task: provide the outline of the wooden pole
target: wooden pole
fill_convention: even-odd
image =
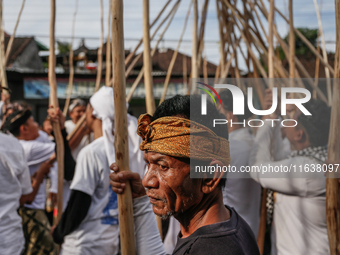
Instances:
[[[289,35],[289,76],[290,78],[294,78],[295,76],[295,60],[294,62],[295,54],[295,38],[293,20],[293,0],[289,0],[289,28],[290,26]]]
[[[176,49],[173,54],[172,58],[169,65],[166,77],[164,84],[164,88],[163,91],[159,104],[161,104],[165,99],[166,94],[167,90],[170,80],[173,68],[178,54],[178,51],[180,47],[182,40],[183,37],[186,29],[188,18],[190,14],[191,5],[192,1],[189,5],[189,9],[188,9],[184,23],[184,24],[181,35],[180,36]]]
[[[321,39],[322,43],[322,49],[323,57],[324,61],[328,63],[328,59],[327,55],[325,42],[322,25],[321,17],[317,1],[315,0],[314,0],[315,10],[316,8],[316,13],[318,21],[319,31],[319,35]],[[332,95],[331,88],[330,73],[329,69],[326,65],[325,68],[325,73],[327,81],[326,80],[327,86],[327,91],[328,101],[328,105],[331,106],[332,102]]]
[[[275,4],[274,0],[270,0],[270,10],[268,20],[268,27],[269,25],[268,32],[268,78],[274,78],[274,54],[273,37],[273,33],[274,13],[274,8]],[[270,81],[269,83],[271,89],[273,86],[273,85]]]
[[[105,85],[108,86],[109,86],[111,78],[111,22],[112,6],[112,2],[113,1],[109,0],[109,4],[108,23],[108,31],[106,43],[106,55],[105,80]]]
[[[13,43],[15,36],[18,25],[20,21],[20,19],[25,3],[26,0],[23,0],[22,3],[17,19],[14,29],[14,30],[11,36],[7,46],[5,60],[5,66],[7,66],[8,60],[9,55],[13,45]]]
[[[318,86],[319,71],[320,67],[320,62],[319,58],[316,58],[315,71],[315,81],[314,79],[315,86]],[[313,89],[313,99],[317,99],[317,95],[315,89]],[[320,44],[318,40],[317,43],[317,51],[320,52]]]
[[[188,77],[187,70],[187,57],[184,53],[183,56],[183,83],[184,87],[187,86],[187,77],[188,79],[187,75]]]
[[[144,50],[143,54],[144,70],[144,77],[145,93],[146,105],[146,109],[149,114],[153,114],[156,108],[153,94],[153,90],[152,67],[152,62],[150,53],[150,49],[149,20],[149,0],[143,0],[143,38]]]
[[[125,70],[125,55],[124,42],[123,19],[123,0],[112,0],[112,19],[113,23],[112,28],[112,60],[113,86],[114,96],[115,118],[115,140],[114,142],[116,158],[116,162],[121,172],[122,171],[130,171],[129,164],[129,155],[128,142],[127,112],[125,96],[126,91],[125,78],[124,74]],[[131,188],[128,181],[123,194],[118,194],[118,201],[120,238],[122,255],[131,255],[136,254],[134,234],[134,225],[133,214],[132,195]]]
[[[143,38],[142,38],[137,45],[133,51],[126,57],[125,61],[125,65],[126,65],[130,62],[131,58],[135,55],[136,52],[139,48],[143,42]],[[153,26],[158,20],[163,13],[164,11],[171,1],[172,0],[168,0],[166,4],[164,6],[160,12],[154,20],[150,25],[150,30]],[[164,23],[167,18],[163,20],[162,24]],[[159,26],[158,26],[157,30],[161,27]],[[170,13],[173,11],[170,11],[169,14],[170,16]]]
[[[191,80],[199,77],[198,70],[197,58],[198,50],[197,48],[198,44],[197,32],[198,18],[198,11],[197,0],[192,0],[193,2],[193,10],[194,16],[192,36],[192,48],[191,67],[191,79],[190,83],[193,85]],[[192,89],[195,90],[195,86],[192,86]]]
[[[63,115],[66,116],[67,114],[70,102],[70,100],[72,92],[73,84],[74,72],[73,59],[74,55],[73,50],[73,44],[74,38],[75,24],[78,7],[78,0],[76,0],[75,10],[73,15],[72,30],[71,41],[70,45],[69,62],[69,67],[70,71],[69,76],[69,81],[67,95],[63,112]]]
[[[3,9],[2,0],[0,0],[0,45],[0,58],[1,56],[0,63],[0,69],[1,85],[4,87],[8,88],[7,79],[6,69],[5,56],[5,47],[4,43],[5,37],[4,26],[2,18],[3,18]],[[6,90],[5,90],[1,93],[6,93],[7,95],[8,91]]]
[[[147,113],[151,114],[151,115],[155,112],[156,108],[155,103],[153,92],[153,88],[152,67],[152,61],[150,51],[150,38],[149,31],[150,33],[149,18],[149,0],[143,0],[143,40],[144,50],[143,54],[144,74],[144,81],[145,93],[146,107]],[[162,239],[162,219],[158,217],[156,218],[159,232]]]
[[[49,45],[50,43],[49,56],[49,67],[48,76],[50,87],[50,105],[52,105],[55,110],[59,107],[58,103],[57,92],[57,86],[55,70],[56,59],[55,56],[55,15],[56,11],[55,4],[55,0],[50,0],[51,6],[50,28]],[[57,203],[58,209],[57,220],[54,224],[58,223],[61,217],[63,210],[63,192],[64,170],[64,144],[61,132],[59,123],[53,123],[53,131],[55,136],[57,152],[58,174],[58,186]]]
[[[326,180],[326,202],[327,224],[328,236],[331,255],[336,255],[340,254],[340,215],[339,210],[340,206],[339,183],[334,171],[333,171]],[[332,105],[330,129],[328,145],[328,160],[335,161],[340,161],[340,139],[338,127],[340,122],[340,88],[339,79],[335,79],[333,87],[333,100]],[[334,73],[334,78],[340,78],[340,0],[335,0],[336,33],[336,47]]]
[[[98,51],[98,59],[97,74],[96,78],[95,91],[99,91],[97,90],[99,89],[102,77],[102,68],[103,58],[102,54],[103,46],[103,36],[104,32],[103,17],[103,0],[100,0],[100,20],[101,28],[100,43]]]

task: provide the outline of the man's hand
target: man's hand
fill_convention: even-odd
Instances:
[[[114,163],[110,166],[110,169],[114,171],[110,175],[110,183],[114,192],[118,194],[122,194],[123,193],[126,186],[126,181],[130,181],[131,188],[132,194],[132,198],[137,198],[146,195],[145,189],[143,185],[142,186],[142,181],[139,174],[129,171],[125,171],[119,172],[118,164]]]
[[[59,123],[61,129],[63,129],[65,128],[64,123],[65,125],[65,117],[58,106],[56,109],[56,110],[52,107],[54,106],[49,106],[49,109],[47,110],[49,118],[50,118],[51,122]]]

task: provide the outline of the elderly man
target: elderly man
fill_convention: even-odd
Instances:
[[[149,115],[142,115],[139,119],[138,134],[144,139],[139,148],[144,151],[144,158],[148,166],[148,170],[142,182],[153,208],[154,213],[162,218],[166,218],[172,215],[180,222],[181,228],[173,254],[259,254],[254,235],[247,224],[234,209],[223,204],[222,188],[225,183],[223,179],[224,172],[216,172],[211,175],[203,175],[199,178],[190,178],[190,171],[194,171],[193,164],[203,166],[227,166],[230,162],[226,127],[213,128],[212,119],[222,119],[214,105],[207,103],[208,115],[200,116],[200,97],[176,96],[163,102],[157,109],[153,117]],[[131,180],[132,191],[135,197],[146,195],[141,185],[137,175],[129,172],[119,172],[116,164],[111,167],[115,172],[110,175],[112,188],[117,193],[123,192],[126,180]]]
[[[113,255],[118,253],[119,249],[118,203],[116,194],[110,189],[109,178],[110,170],[109,163],[115,161],[114,142],[114,108],[113,89],[104,86],[92,96],[86,111],[86,123],[91,131],[93,131],[95,140],[81,150],[78,157],[75,175],[71,184],[71,192],[70,199],[58,225],[54,230],[53,235],[55,242],[62,245],[61,254],[88,255],[96,254],[105,255]],[[129,148],[130,167],[133,171],[143,176],[145,164],[143,160],[143,156],[138,147],[141,140],[136,133],[137,127],[137,119],[128,114]],[[156,237],[155,235],[150,235],[149,238]],[[139,214],[145,214],[141,210]],[[160,238],[158,234],[159,242]]]
[[[274,216],[271,237],[272,249],[271,254],[278,254],[282,255],[295,254],[299,255],[308,254],[329,254],[326,218],[326,183],[324,173],[320,168],[327,157],[327,148],[330,119],[330,109],[323,101],[311,100],[303,105],[311,114],[311,116],[305,115],[298,109],[293,113],[292,120],[286,120],[285,126],[285,133],[293,149],[290,155],[284,155],[283,151],[281,129],[280,125],[273,126],[268,122],[258,129],[252,150],[251,159],[253,165],[269,169],[282,169],[286,167],[286,171],[251,172],[251,176],[265,188],[273,189],[276,193],[274,207]]]

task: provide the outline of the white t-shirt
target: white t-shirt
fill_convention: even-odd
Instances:
[[[298,173],[287,172],[274,175],[268,172],[264,174],[257,172],[252,172],[251,176],[265,188],[269,188],[277,192],[274,207],[274,212],[272,234],[271,238],[272,246],[271,255],[294,255],[317,254],[329,254],[329,245],[327,233],[326,212],[326,182],[324,173],[313,173],[313,178],[304,178]],[[278,151],[284,148],[280,142],[273,144],[272,157],[278,161],[271,161],[270,151],[271,139],[273,136],[277,142],[282,137],[278,126],[272,129],[269,125],[265,125],[258,129],[251,155],[254,165],[270,166],[293,166],[317,164],[316,160],[301,156],[284,159],[279,160],[283,154]]]
[[[227,174],[227,178],[225,187],[223,190],[223,203],[234,208],[248,224],[257,238],[260,218],[261,194],[261,187],[257,182],[252,179],[248,173],[242,173],[232,172]],[[231,166],[235,166],[238,171],[243,166],[248,166],[249,156],[254,139],[248,128],[240,128],[229,133],[229,142],[230,148]]]
[[[93,133],[91,133],[89,138],[89,135],[85,135],[82,139],[78,146],[71,152],[74,159],[75,160],[77,160],[78,155],[81,149],[83,148],[91,142],[93,141]],[[74,129],[76,126],[76,125],[72,120],[69,120],[65,121],[65,128],[67,133],[70,134],[71,134]]]
[[[22,227],[22,220],[16,211],[19,207],[19,200],[21,196],[31,193],[32,191],[30,176],[23,150],[20,144],[16,138],[0,133],[0,254],[5,255],[19,255],[24,247],[24,239]]]
[[[31,176],[38,171],[41,164],[49,159],[55,151],[55,144],[50,141],[47,143],[43,142],[39,142],[36,140],[27,141],[23,140],[19,140],[21,145],[24,150],[25,155]],[[42,183],[41,183],[38,191],[35,198],[31,204],[25,204],[25,207],[33,209],[38,209],[45,210],[46,192],[46,179],[44,178]],[[52,168],[50,169],[50,173],[56,173],[57,169],[57,163],[54,163]],[[55,181],[52,182],[55,183]]]
[[[70,189],[81,191],[91,196],[91,204],[86,217],[77,229],[65,237],[62,247],[62,254],[79,254],[83,255],[92,254],[110,255],[118,253],[118,238],[119,234],[118,219],[118,205],[117,196],[111,189],[109,176],[110,170],[104,144],[104,138],[100,137],[93,142],[82,149],[78,156],[75,174]],[[137,172],[143,177],[145,163],[140,160],[138,169],[131,169],[132,171]]]

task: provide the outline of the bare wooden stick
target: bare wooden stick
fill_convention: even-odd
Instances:
[[[130,61],[131,59],[135,54],[143,42],[143,38],[142,38],[137,45],[133,51],[126,57],[125,61],[125,65],[127,65]],[[166,4],[164,5],[162,9],[154,20],[150,25],[150,30],[153,26],[158,20],[163,13],[166,8],[172,0],[168,0]],[[170,11],[169,14],[170,16],[170,13],[173,11]],[[156,30],[158,30],[157,28]]]
[[[315,81],[314,79],[315,86],[318,86],[319,70],[320,66],[320,62],[319,58],[316,58],[315,71]],[[317,95],[315,90],[313,90],[313,99],[317,99]],[[320,44],[318,40],[317,43],[317,51],[320,52]]]
[[[113,22],[112,29],[112,62],[113,84],[114,96],[115,118],[115,140],[114,144],[115,146],[116,162],[121,172],[122,171],[130,171],[129,162],[129,155],[128,142],[127,112],[125,96],[125,91],[126,89],[124,72],[125,68],[124,38],[123,23],[123,0],[112,0],[112,18]],[[133,209],[132,202],[132,194],[129,182],[127,184],[123,194],[118,194],[118,201],[120,236],[122,255],[132,255],[136,254],[134,233]]]
[[[50,45],[49,54],[49,67],[48,76],[50,87],[50,103],[56,111],[58,107],[57,88],[55,69],[56,60],[55,55],[55,15],[56,11],[55,4],[55,0],[50,0],[51,5],[50,28],[50,32],[49,41]],[[59,123],[53,122],[53,131],[55,136],[57,151],[58,175],[58,188],[57,201],[58,211],[57,218],[55,224],[60,220],[63,210],[63,201],[64,167],[64,144]]]
[[[102,77],[102,68],[103,58],[102,54],[103,48],[103,36],[104,32],[103,17],[103,0],[100,0],[100,20],[101,28],[100,43],[98,51],[98,59],[97,74],[96,78],[95,91],[99,91],[97,90],[99,89]]]
[[[108,23],[108,31],[106,43],[106,55],[105,80],[105,85],[108,86],[112,86],[108,84],[110,84],[111,76],[111,26],[112,4],[112,0],[109,0],[109,4]]]
[[[12,48],[17,28],[20,21],[20,19],[25,3],[26,0],[23,0],[22,3],[17,19],[14,29],[14,30],[11,36],[7,46],[5,60],[5,65],[7,65],[10,52]]]
[[[269,25],[268,32],[268,77],[270,78],[274,78],[274,54],[273,37],[273,33],[274,13],[274,8],[275,4],[274,0],[270,0],[270,10],[268,20],[268,27]],[[270,81],[269,83],[271,89],[273,86],[273,85]]]
[[[156,51],[158,46],[164,35],[171,23],[177,10],[179,5],[179,1],[178,1],[175,6],[177,8],[174,8],[171,16],[167,24],[155,45],[151,53],[151,57],[153,57]],[[130,90],[127,96],[127,102],[130,102],[131,99],[133,94],[144,74],[144,66],[143,66],[139,73]]]
[[[194,21],[192,35],[192,49],[191,68],[191,77],[194,78],[198,78],[198,73],[197,56],[198,52],[197,45],[198,47],[197,36],[197,29],[198,17],[198,13],[197,0],[191,0],[193,1],[193,5]]]
[[[5,45],[4,41],[5,37],[4,26],[2,20],[2,0],[0,3],[1,8],[0,13],[0,45],[0,58],[1,56],[0,63],[0,67],[1,85],[6,88],[8,88],[7,77],[5,59]],[[8,94],[8,92],[9,91],[5,90],[1,93],[5,93]]]
[[[202,54],[204,47],[204,36],[206,19],[208,7],[209,0],[205,0],[201,15],[201,20],[200,29],[198,37],[198,41],[197,48],[198,49],[197,60],[198,70],[200,70],[201,64]]]
[[[187,74],[187,57],[184,53],[183,56],[183,85],[184,87],[187,86],[187,77],[188,79]]]
[[[335,255],[340,254],[340,218],[339,207],[340,201],[338,177],[336,177],[333,171],[326,180],[326,210],[328,237],[331,255]],[[340,85],[338,79],[335,79],[333,87],[333,100],[332,107],[330,128],[328,146],[328,159],[332,161],[340,161],[340,138],[338,129],[340,121]],[[336,33],[336,47],[334,73],[335,78],[340,78],[340,0],[335,0]]]
[[[322,43],[322,49],[323,57],[324,61],[328,63],[328,59],[327,55],[325,42],[322,25],[321,17],[317,1],[315,0],[314,1],[314,3],[318,20],[319,31],[319,35],[321,39]],[[332,103],[331,85],[330,76],[330,72],[328,67],[326,65],[325,67],[325,71],[327,88],[328,104],[331,105]]]
[[[221,19],[221,12],[219,4],[219,0],[216,0],[216,5],[217,15],[219,26],[219,31],[220,43],[219,47],[221,59],[220,62],[220,66],[222,70],[224,70],[225,60],[226,62],[225,48],[225,44],[223,30],[223,23]]]
[[[190,14],[190,12],[192,1],[189,5],[189,9],[188,9],[184,23],[184,25],[175,51],[174,52],[168,68],[167,75],[164,83],[164,87],[163,91],[159,104],[161,104],[165,99],[166,94],[167,90],[170,80],[173,68],[176,60],[181,43],[186,29],[188,18]]]
[[[67,114],[68,110],[73,87],[74,70],[73,61],[74,54],[73,51],[73,44],[74,38],[75,24],[78,7],[78,0],[76,0],[75,9],[73,16],[72,29],[71,41],[70,45],[69,62],[70,73],[69,74],[69,81],[67,93],[67,96],[64,107],[63,114],[65,117]]]
[[[293,0],[289,0],[289,25],[290,29],[289,34],[289,70],[290,78],[294,78],[295,76],[295,60],[294,62],[295,54],[295,38],[293,20]]]

